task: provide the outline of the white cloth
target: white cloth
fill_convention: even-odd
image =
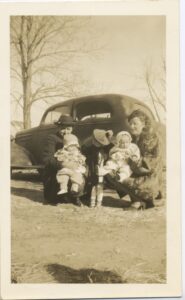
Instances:
[[[103,168],[102,172],[105,173],[102,175],[105,175],[109,173],[113,175],[115,174],[115,171],[119,177],[119,181],[122,182],[126,179],[130,177],[132,173],[132,171],[128,163],[129,159],[136,161],[139,161],[140,157],[140,151],[137,145],[133,143],[130,143],[129,147],[122,149],[124,148],[120,148],[117,146],[113,147],[110,151],[108,160]]]

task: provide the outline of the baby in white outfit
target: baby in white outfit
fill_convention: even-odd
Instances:
[[[137,145],[131,142],[132,140],[131,135],[126,131],[122,131],[117,134],[116,139],[116,143],[114,147],[110,150],[109,155],[109,159],[101,170],[102,171],[102,175],[110,174],[113,176],[117,176],[119,182],[123,182],[123,181],[131,176],[132,172],[132,171],[129,165],[129,160],[133,161],[137,163],[140,159],[140,151]]]

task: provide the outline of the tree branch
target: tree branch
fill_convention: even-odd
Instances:
[[[18,97],[16,97],[12,92],[11,95],[14,99],[15,102],[16,100],[17,105],[19,105],[22,109],[23,107],[23,106],[20,102],[22,99],[22,95],[21,95]]]
[[[12,67],[11,68],[11,69],[14,73],[15,71],[15,73],[19,79],[20,80],[22,80],[22,76],[21,75],[18,71],[18,70]]]
[[[152,100],[156,115],[159,121],[160,121],[160,117],[157,110],[154,99],[150,83],[149,75],[147,71],[146,72],[146,81],[148,88],[148,89],[151,99]]]
[[[155,90],[150,83],[150,88],[153,93],[155,97],[155,102],[159,103],[163,108],[165,111],[166,109],[166,108],[164,104],[163,104],[161,100],[158,96]]]

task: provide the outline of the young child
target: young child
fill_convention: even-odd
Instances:
[[[97,207],[101,207],[103,198],[103,176],[98,174],[98,169],[103,167],[104,163],[104,160],[108,158],[108,156],[109,152],[113,145],[111,141],[113,134],[113,130],[94,129],[91,136],[89,137],[83,142],[82,149],[87,158],[87,164],[89,169],[86,189],[90,202],[90,207],[92,208]]]
[[[113,176],[117,176],[119,182],[123,182],[123,181],[131,176],[132,172],[132,171],[129,164],[129,160],[130,160],[136,163],[139,162],[140,158],[140,151],[137,145],[131,142],[132,140],[131,135],[126,131],[122,131],[117,134],[116,139],[116,143],[114,147],[110,150],[109,154],[109,158],[104,166],[101,170],[101,174],[103,175],[110,174]]]
[[[60,190],[57,194],[64,194],[68,192],[68,187],[69,179],[71,182],[71,193],[72,191],[75,195],[76,194],[80,191],[80,187],[84,182],[84,175],[86,172],[85,156],[81,154],[78,139],[75,135],[71,134],[68,134],[64,136],[63,140],[64,146],[63,148],[58,150],[54,155],[61,164],[61,168],[57,173],[56,177],[57,181],[60,185]]]

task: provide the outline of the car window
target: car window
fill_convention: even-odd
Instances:
[[[57,119],[59,119],[61,115],[70,115],[70,107],[68,106],[61,106],[54,109],[55,110],[48,111],[47,115],[46,115],[44,120],[43,121],[44,124],[52,124],[57,121],[59,120]]]
[[[78,121],[85,121],[101,119],[102,120],[110,119],[112,116],[112,108],[110,104],[104,101],[90,101],[86,102],[83,102],[76,105],[75,112],[75,119]]]

